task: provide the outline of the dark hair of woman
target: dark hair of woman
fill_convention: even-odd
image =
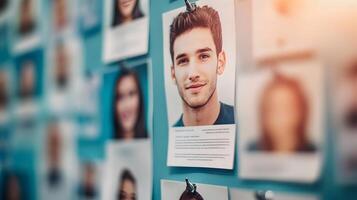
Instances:
[[[117,89],[123,78],[128,77],[133,77],[135,81],[138,90],[139,100],[139,111],[137,120],[134,127],[134,138],[147,138],[147,132],[146,127],[145,116],[144,99],[138,76],[136,72],[125,67],[121,67],[120,73],[116,79],[115,85],[114,88],[114,100],[112,106],[113,114],[114,134],[114,138],[117,139],[123,139],[123,135],[124,131],[121,123],[119,119],[118,113],[116,107],[117,101],[119,97],[118,94]]]
[[[263,92],[260,104],[261,121],[264,122],[266,115],[266,99],[273,90],[278,87],[282,86],[286,87],[294,93],[298,103],[298,107],[301,114],[299,125],[296,130],[297,136],[297,143],[298,145],[296,151],[313,151],[313,147],[309,143],[307,137],[306,129],[309,112],[309,108],[306,96],[300,84],[297,80],[290,78],[276,72],[275,73],[273,80],[267,84],[267,85],[263,90]],[[274,148],[272,139],[270,137],[271,134],[269,133],[268,128],[263,125],[262,130],[262,137],[259,145],[263,150],[268,151],[273,151]]]
[[[120,11],[118,9],[118,0],[112,0],[114,1],[113,12],[114,14],[112,23],[112,27],[114,27],[123,23],[124,21],[124,17]],[[140,0],[137,0],[133,10],[132,13],[132,19],[137,19],[143,17],[144,15],[140,8],[139,1]]]
[[[136,180],[134,176],[128,169],[124,169],[121,174],[120,181],[120,188],[123,188],[124,181],[129,181],[135,186],[136,184]],[[118,195],[118,200],[122,199],[121,192],[120,190],[118,194],[117,197]]]

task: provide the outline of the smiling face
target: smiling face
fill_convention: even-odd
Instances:
[[[217,80],[217,74],[222,74],[224,70],[225,60],[225,56],[223,52],[217,54],[215,44],[210,29],[206,28],[195,28],[182,34],[176,38],[173,48],[174,52],[173,59],[173,65],[171,68],[171,72],[172,78],[176,83],[179,93],[185,104],[192,108],[198,108],[204,106],[210,99],[215,92]]]
[[[119,82],[116,89],[117,94],[116,105],[116,111],[118,114],[118,119],[125,133],[126,132],[134,131],[135,126],[139,116],[139,106],[140,100],[137,82],[133,76],[134,75],[130,75],[122,78]]]
[[[124,19],[131,19],[133,18],[132,14],[136,4],[137,0],[117,0],[118,8],[119,11]]]
[[[127,179],[124,179],[122,183],[120,189],[120,191],[119,200],[136,200],[136,190],[135,185],[131,180]]]

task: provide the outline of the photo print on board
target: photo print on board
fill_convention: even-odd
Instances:
[[[214,1],[197,1],[197,6],[194,10],[188,11],[183,7],[163,14],[164,56],[164,69],[167,109],[168,113],[169,139],[167,162],[167,166],[219,168],[228,169],[233,169],[235,137],[236,130],[234,105],[235,101],[235,73],[236,69],[235,22],[234,0]]]

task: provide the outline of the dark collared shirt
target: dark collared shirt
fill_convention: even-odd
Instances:
[[[218,117],[214,123],[213,125],[233,124],[235,124],[234,119],[234,110],[233,106],[228,105],[221,102],[220,103],[220,111]],[[180,119],[175,123],[173,127],[183,127],[185,126],[183,122],[183,115],[181,115]]]

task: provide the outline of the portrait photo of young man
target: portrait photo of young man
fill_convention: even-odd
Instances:
[[[230,79],[231,86],[235,86],[234,77],[234,63],[227,63],[228,56],[224,48],[223,41],[224,35],[222,29],[222,19],[219,12],[211,6],[207,5],[198,6],[192,11],[183,11],[175,16],[169,27],[169,42],[170,72],[171,84],[174,83],[175,90],[179,95],[181,103],[175,106],[182,107],[179,114],[170,126],[179,127],[220,125],[235,124],[234,115],[234,101],[227,102],[220,95],[230,96],[230,99],[234,99],[234,90],[231,90],[227,87],[218,86],[220,79]],[[226,73],[232,73],[233,77],[222,77]],[[227,88],[226,92],[221,89]],[[231,67],[230,71],[225,70]]]

